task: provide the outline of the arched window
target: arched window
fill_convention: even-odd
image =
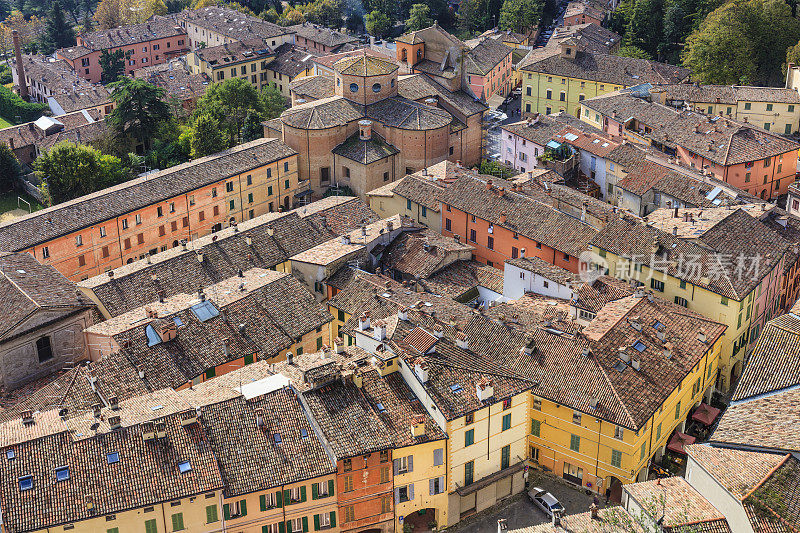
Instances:
[[[401,55],[402,61],[407,61],[407,49],[405,48],[402,49],[402,53]]]

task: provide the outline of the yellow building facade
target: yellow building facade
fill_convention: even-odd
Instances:
[[[580,102],[586,99],[602,95],[625,88],[625,86],[582,79],[551,75],[527,70],[525,66],[520,71],[522,82],[522,109],[524,113],[538,113],[551,114],[563,111],[580,118]]]
[[[395,473],[393,479],[395,488],[413,486],[413,499],[395,502],[395,531],[403,531],[403,524],[411,522],[415,520],[429,526],[434,523],[447,523],[448,512],[446,487],[447,467],[445,461],[446,439],[417,445],[393,449],[392,456],[395,460],[399,458],[406,466],[410,463],[408,457],[412,458],[413,469]],[[397,365],[393,363],[391,371],[396,371]]]

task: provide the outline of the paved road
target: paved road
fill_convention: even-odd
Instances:
[[[520,121],[521,96],[509,101],[508,106],[500,106],[499,110],[508,116],[499,123],[506,124]],[[486,157],[500,153],[501,145],[500,131],[499,127],[495,129],[487,131]]]
[[[531,503],[525,493],[515,496],[483,512],[448,530],[448,532],[463,533],[495,533],[497,529],[497,520],[504,517],[507,521],[508,529],[514,529],[547,523],[549,520],[546,515]],[[543,474],[539,479],[534,478],[536,474],[532,472],[531,479],[531,486],[537,486],[546,490],[551,493],[564,505],[566,515],[581,513],[588,511],[593,497],[554,477]],[[599,506],[603,507],[603,502],[601,497]]]

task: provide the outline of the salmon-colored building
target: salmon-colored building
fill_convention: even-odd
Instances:
[[[473,93],[480,98],[487,101],[494,95],[505,98],[515,86],[513,76],[512,49],[499,40],[491,38],[482,38],[466,56],[468,83]],[[498,103],[502,102],[501,98]]]
[[[308,185],[297,182],[297,153],[280,141],[259,139],[223,152],[138,178],[31,214],[0,225],[0,246],[3,250],[33,253],[40,262],[50,264],[71,280],[82,280],[178,245],[182,239],[188,240],[217,231],[232,224],[270,212],[289,208],[298,203],[297,193]]]
[[[582,101],[580,119],[616,137],[641,144],[650,145],[678,159],[682,164],[699,170],[762,199],[773,199],[787,193],[789,185],[795,180],[799,144],[791,139],[768,131],[744,121],[738,122],[722,116],[677,110],[625,92],[619,92]]]
[[[76,46],[57,50],[56,57],[67,61],[79,76],[96,83],[101,81],[102,70],[100,58],[103,51],[113,52],[121,49],[125,54],[125,71],[132,76],[135,69],[161,64],[188,51],[186,31],[173,20],[166,17],[156,16],[147,22],[111,29],[98,31],[78,36]]]
[[[474,259],[503,270],[506,259],[536,256],[550,263],[575,273],[579,271],[581,254],[598,230],[589,224],[525,194],[512,182],[487,180],[478,177],[464,176],[450,185],[440,193],[442,224],[441,233],[447,236],[458,236],[459,240],[475,247]]]

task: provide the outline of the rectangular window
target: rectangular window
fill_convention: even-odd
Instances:
[[[773,105],[772,103],[768,103],[767,105],[766,103],[766,111],[772,111],[773,109]]]
[[[469,240],[472,242],[476,242],[476,230],[472,229],[470,231],[470,236]]]
[[[493,250],[494,244],[494,239],[492,236],[488,236],[487,241],[487,248],[491,250]]]
[[[145,522],[145,533],[158,533],[157,523],[156,519],[150,519]]]
[[[504,415],[502,419],[502,427],[501,431],[503,431],[507,430],[511,428],[511,413]]]
[[[348,506],[343,508],[343,515],[344,515],[342,519],[343,522],[351,522],[355,520],[354,510],[354,506]]]
[[[42,255],[43,259],[46,259],[50,257],[50,255],[49,248],[45,246],[45,247],[42,248]]]
[[[473,444],[474,444],[474,429],[470,429],[465,432],[465,447],[467,447]]]
[[[51,340],[49,336],[45,336],[40,338],[36,341],[36,347],[38,360],[40,363],[49,360],[53,358],[53,354]]]
[[[582,416],[581,412],[573,411],[573,424],[580,425],[581,425]]]
[[[611,459],[611,465],[615,467],[620,468],[621,466],[622,456],[622,452],[617,450],[612,450]]]
[[[580,437],[577,435],[572,434],[571,436],[570,443],[570,448],[572,451],[579,452],[580,450]]]
[[[681,406],[681,402],[679,401],[676,406],[675,413],[675,418],[676,420],[680,418]]]
[[[751,103],[748,102],[744,104],[744,109],[746,110],[750,110],[751,108]]]
[[[206,507],[206,512],[207,524],[215,523],[219,520],[218,516],[217,505],[210,505]]]
[[[653,278],[651,280],[651,288],[658,291],[663,292],[664,290],[664,282]]]
[[[531,424],[531,435],[538,437],[542,436],[541,435],[541,424],[540,420],[532,419]]]
[[[77,235],[75,238],[76,243],[76,247],[79,247],[83,245],[82,236],[83,235]]]
[[[684,307],[688,307],[688,300],[684,298],[675,295],[674,300],[675,303]]]
[[[659,423],[658,427],[657,425],[656,440],[657,441],[661,439],[662,427],[662,423]]]
[[[445,229],[448,231],[452,231],[452,226],[451,219],[447,218],[445,220]]]
[[[184,529],[183,513],[176,513],[171,516],[172,522],[172,531],[180,531]]]
[[[469,485],[473,483],[474,479],[474,461],[470,461],[465,464],[464,484]]]
[[[135,221],[136,225],[140,225],[142,223],[142,219],[141,214],[136,214],[135,217]]]
[[[509,467],[510,463],[510,445],[505,445],[501,450],[501,470]]]
[[[351,476],[345,476],[344,481],[344,492],[349,492],[353,491],[353,477]]]
[[[614,437],[615,439],[622,440],[624,439],[624,428],[623,428],[619,426],[615,426]]]

